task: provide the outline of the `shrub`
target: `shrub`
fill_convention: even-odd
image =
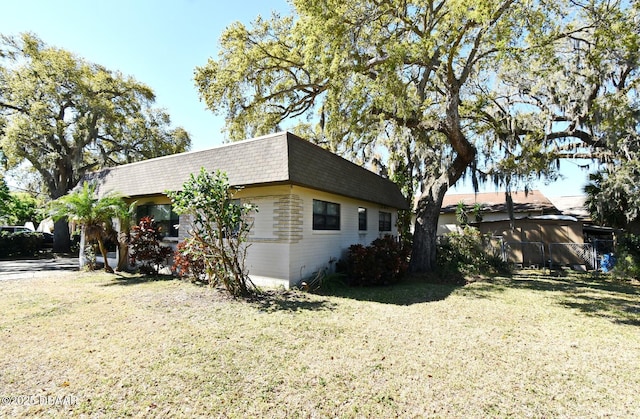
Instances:
[[[640,279],[640,235],[629,234],[625,234],[619,240],[617,248],[616,263],[613,269],[613,273],[616,278],[623,279]]]
[[[44,240],[42,233],[36,232],[18,232],[14,233],[4,232],[0,232],[0,257],[14,257],[18,256],[23,257],[31,257],[37,255],[40,250],[42,249]]]
[[[130,260],[132,264],[139,262],[141,263],[140,271],[146,274],[156,275],[161,267],[164,266],[164,262],[174,253],[170,247],[160,245],[160,237],[156,222],[150,217],[146,216],[141,218],[138,225],[132,228],[131,235],[129,243],[130,247]]]
[[[370,246],[365,246],[358,244],[349,247],[344,265],[349,285],[384,285],[398,282],[406,272],[408,268],[408,260],[409,252],[407,247],[403,246],[391,236],[387,236],[374,240]]]
[[[191,237],[184,246],[191,247],[189,253],[204,264],[205,281],[212,285],[223,285],[232,296],[248,296],[259,291],[252,283],[245,265],[248,235],[252,226],[251,214],[258,209],[253,205],[233,198],[237,189],[230,186],[227,176],[222,172],[209,173],[203,167],[197,176],[192,174],[179,192],[166,192],[173,202],[175,213],[189,215],[191,219],[190,231]]]
[[[171,269],[175,272],[182,278],[188,278],[194,281],[201,280],[205,278],[206,269],[202,251],[199,248],[197,243],[192,243],[190,239],[187,239],[179,243],[174,254],[174,263]]]
[[[464,276],[492,273],[499,273],[506,274],[510,272],[510,266],[498,256],[488,251],[490,249],[488,237],[481,235],[479,231],[473,227],[465,226],[461,232],[449,233],[440,240],[437,251],[437,265],[441,280],[445,282],[460,283],[466,282]]]

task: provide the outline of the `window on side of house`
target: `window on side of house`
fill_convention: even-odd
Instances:
[[[379,231],[391,231],[392,221],[391,222],[392,217],[391,213],[387,212],[380,211],[379,214]]]
[[[358,210],[358,214],[359,230],[362,231],[366,231],[367,229],[367,209],[359,206]]]
[[[340,230],[340,204],[314,199],[313,202],[313,230]]]
[[[161,237],[178,237],[179,215],[172,211],[172,206],[169,204],[146,204],[137,206],[136,211],[136,223],[143,217],[147,216],[152,217],[157,224],[160,236]]]

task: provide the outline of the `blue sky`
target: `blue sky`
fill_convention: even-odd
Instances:
[[[0,7],[0,34],[16,35],[22,32],[34,32],[47,44],[68,50],[90,61],[118,71],[150,86],[156,94],[156,107],[167,108],[174,126],[182,126],[191,134],[193,151],[204,149],[223,143],[223,118],[214,116],[199,99],[193,80],[194,67],[206,64],[208,58],[217,56],[218,40],[224,29],[237,20],[249,25],[259,14],[266,18],[274,10],[284,14],[290,10],[286,0],[236,0],[232,1],[210,0],[100,0],[84,1],[21,0],[17,1],[3,1]]]
[[[205,64],[209,57],[217,57],[218,38],[226,27],[237,20],[249,25],[258,15],[266,17],[274,11],[286,14],[290,8],[286,0],[238,0],[232,1],[210,0],[112,0],[74,1],[30,0],[6,1],[0,7],[0,34],[16,35],[22,32],[34,32],[47,44],[66,49],[88,60],[118,71],[150,86],[156,93],[156,106],[166,108],[172,117],[172,124],[186,129],[192,137],[192,150],[200,150],[222,144],[224,140],[222,132],[223,118],[212,114],[199,99],[193,80],[194,68]],[[544,190],[547,196],[580,195],[587,175],[573,162],[563,162],[561,169],[567,179],[547,185],[541,182],[533,187]],[[471,184],[459,182],[456,193],[471,192]],[[493,191],[494,187],[490,184],[486,190]]]

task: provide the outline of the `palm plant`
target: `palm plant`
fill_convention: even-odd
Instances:
[[[104,263],[105,271],[112,273],[113,269],[108,265],[107,250],[105,246],[105,240],[109,231],[113,231],[112,219],[117,218],[127,218],[129,214],[129,208],[119,194],[110,193],[100,198],[96,198],[96,185],[85,181],[81,189],[72,192],[51,202],[50,213],[55,221],[66,217],[70,221],[78,223],[82,226],[82,233],[86,241],[97,241]]]

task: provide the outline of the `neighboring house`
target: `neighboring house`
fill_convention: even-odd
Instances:
[[[358,243],[367,245],[377,238],[387,234],[396,235],[397,209],[407,209],[406,201],[394,183],[288,132],[284,132],[200,151],[177,154],[111,168],[92,174],[91,178],[98,182],[98,194],[116,191],[128,197],[128,201],[137,201],[137,216],[152,215],[160,225],[164,235],[164,242],[174,245],[189,234],[189,220],[172,212],[171,203],[164,191],[179,190],[192,173],[197,174],[202,166],[209,172],[219,170],[226,173],[232,186],[242,188],[236,195],[241,201],[250,202],[258,206],[258,212],[253,215],[254,225],[250,234],[246,265],[254,284],[289,287],[342,257],[348,246]]]
[[[469,224],[479,229],[480,233],[494,237],[493,245],[496,252],[501,252],[504,259],[521,266],[548,266],[550,262],[557,266],[578,265],[594,268],[596,264],[595,257],[588,246],[584,245],[584,228],[583,221],[587,215],[583,209],[583,199],[569,197],[555,201],[562,204],[563,212],[538,189],[525,194],[522,190],[512,194],[513,206],[513,221],[509,215],[504,192],[469,194],[454,194],[445,196],[439,222],[439,234],[455,231],[460,227],[456,219],[456,212],[459,202],[465,203]],[[476,205],[480,205],[482,220],[474,220],[473,208]]]
[[[468,213],[468,222],[475,222],[473,208],[477,203],[481,206],[482,222],[508,220],[509,216],[504,192],[487,192],[489,193],[465,194],[447,194],[444,198],[439,218],[437,235],[442,235],[459,230],[460,226],[456,218],[456,212],[459,202],[464,203]],[[514,219],[546,215],[555,215],[561,212],[538,190],[534,190],[527,193],[520,191],[512,193]]]
[[[559,210],[561,214],[574,217],[580,220],[588,223],[591,222],[591,217],[585,205],[586,195],[572,195],[570,196],[551,197],[550,199],[553,205]]]

